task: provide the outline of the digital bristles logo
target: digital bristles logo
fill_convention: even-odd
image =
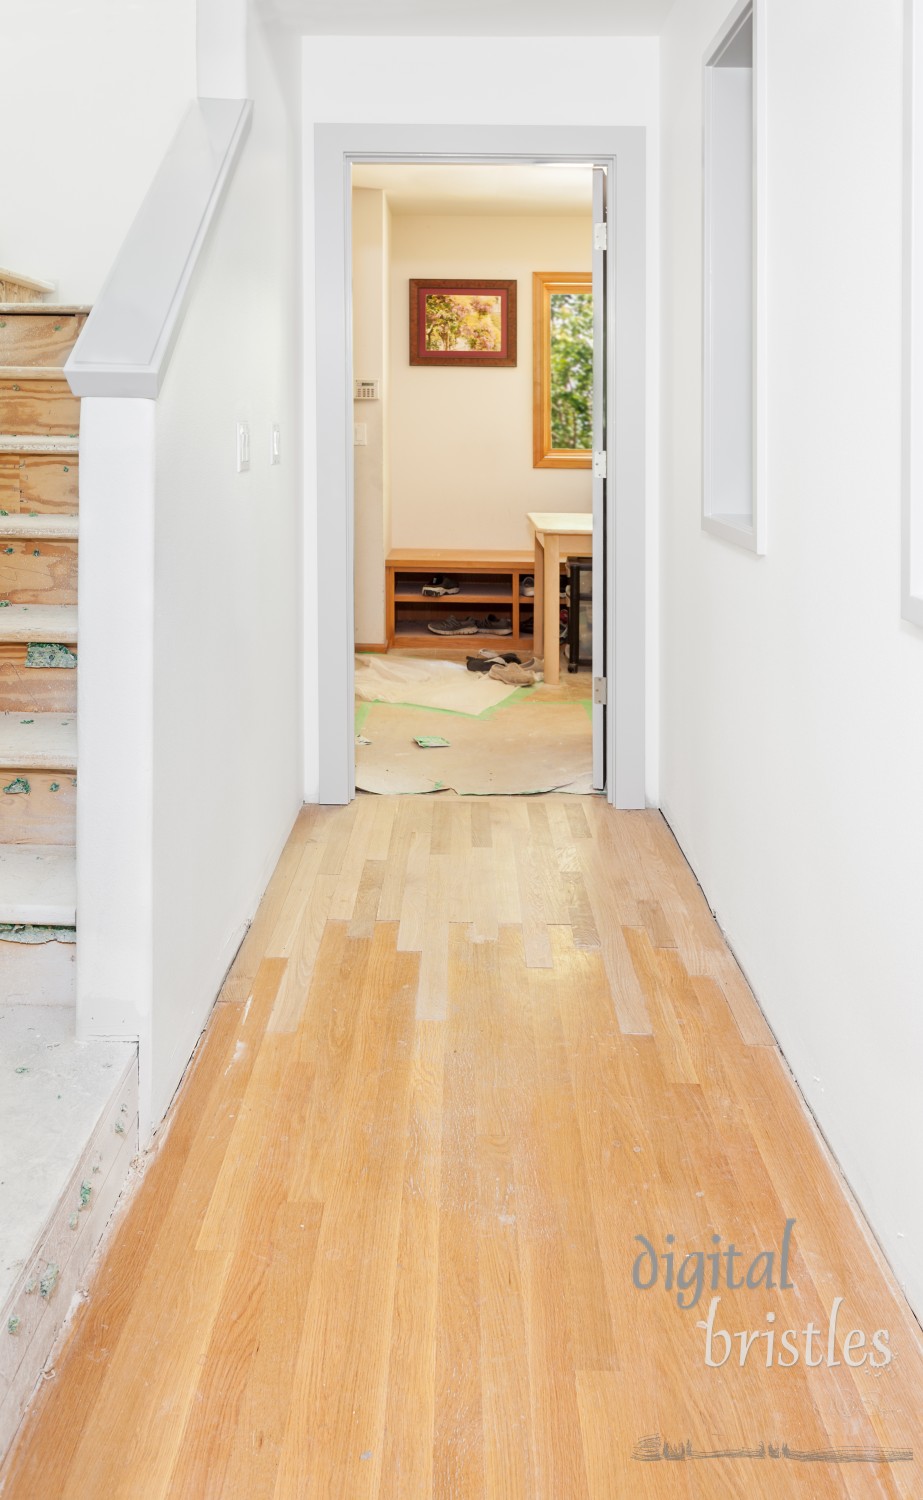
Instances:
[[[809,1320],[804,1327],[777,1328],[777,1313],[771,1308],[762,1313],[763,1327],[732,1330],[722,1326],[721,1291],[791,1291],[796,1285],[790,1274],[795,1218],[787,1219],[778,1247],[749,1255],[715,1233],[711,1237],[711,1248],[677,1252],[675,1234],[665,1234],[662,1251],[644,1234],[635,1235],[634,1243],[641,1246],[632,1263],[632,1283],[638,1291],[649,1292],[658,1287],[674,1298],[681,1313],[696,1309],[709,1293],[706,1317],[696,1319],[695,1327],[703,1333],[702,1356],[705,1367],[763,1365],[767,1368],[789,1369],[801,1363],[808,1368],[865,1367],[873,1371],[883,1371],[893,1360],[889,1331],[880,1327],[869,1334],[862,1328],[847,1328],[844,1296],[835,1296],[823,1326]],[[671,1445],[657,1433],[638,1439],[632,1457],[639,1462],[689,1462],[706,1459],[766,1459],[802,1463],[893,1463],[913,1461],[913,1449],[876,1447],[800,1448],[785,1442],[761,1440],[753,1446],[740,1448],[695,1448],[689,1439]]]
[[[666,1234],[664,1251],[660,1256],[646,1235],[634,1236],[642,1248],[633,1262],[632,1279],[636,1289],[647,1292],[659,1284],[675,1295],[678,1307],[685,1310],[697,1307],[705,1289],[717,1293],[722,1286],[727,1290],[792,1290],[795,1284],[788,1276],[795,1219],[786,1222],[779,1250],[761,1250],[749,1260],[731,1241],[722,1249],[722,1236],[714,1234],[710,1251],[694,1250],[677,1259],[674,1234]],[[718,1325],[721,1295],[711,1296],[706,1319],[696,1321],[696,1328],[704,1330],[704,1363],[711,1368],[723,1366],[731,1357],[735,1339],[740,1340],[739,1365],[745,1365],[755,1344],[764,1358],[766,1367],[791,1368],[803,1357],[807,1367],[837,1366],[837,1327],[845,1297],[834,1297],[824,1330],[811,1321],[802,1329],[775,1329],[776,1313],[770,1309],[763,1315],[767,1327],[730,1332]],[[842,1338],[842,1353],[847,1365],[856,1369],[868,1360],[872,1369],[884,1368],[891,1362],[890,1335],[884,1328],[873,1331],[870,1342],[864,1330],[852,1329]]]

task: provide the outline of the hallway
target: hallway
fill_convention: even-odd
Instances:
[[[302,812],[142,1180],[111,1233],[107,1257],[5,1470],[4,1500],[309,1500],[429,1500],[733,1497],[920,1496],[923,1359],[919,1329],[849,1197],[670,831],[658,813],[615,813],[600,797],[464,798],[378,797]],[[751,1286],[729,1288],[712,1236],[739,1250],[735,1274],[753,1271]],[[891,1449],[892,1463],[817,1461],[829,1449]],[[704,1320],[716,1295],[713,1352],[733,1333],[728,1363],[707,1368]],[[768,1317],[797,1334],[798,1364],[767,1341]],[[676,1269],[690,1255],[684,1308],[664,1282],[669,1251]],[[851,1347],[876,1358],[850,1368],[842,1346],[852,1328],[866,1334]],[[792,1220],[788,1289],[780,1289],[786,1221]],[[808,1320],[819,1330],[813,1369],[804,1368]],[[841,1297],[836,1347],[828,1348],[828,1317]],[[741,1366],[744,1329],[759,1335]]]

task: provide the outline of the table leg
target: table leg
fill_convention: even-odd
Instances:
[[[544,681],[552,685],[557,685],[559,681],[560,635],[560,540],[557,535],[547,532],[544,535],[544,563],[543,574],[544,596]]]
[[[537,656],[541,653],[543,640],[544,565],[544,557],[541,537],[536,533],[534,539],[533,585],[534,587],[533,604],[533,654]]]

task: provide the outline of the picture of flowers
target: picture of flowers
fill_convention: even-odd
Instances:
[[[457,281],[410,279],[410,364],[459,365],[511,367],[516,366],[516,281],[461,280]]]

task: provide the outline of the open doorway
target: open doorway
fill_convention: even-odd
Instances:
[[[354,452],[355,403],[352,352],[352,168],[355,163],[462,164],[593,164],[606,170],[610,248],[605,267],[606,373],[604,394],[596,409],[605,417],[608,469],[605,495],[593,477],[606,525],[601,558],[608,606],[604,623],[605,675],[593,691],[606,701],[605,796],[617,808],[645,806],[645,705],[646,325],[645,130],[639,127],[328,124],[316,124],[306,175],[311,186],[306,215],[315,254],[306,256],[307,284],[323,291],[313,302],[314,322],[305,326],[310,363],[305,367],[317,419],[306,427],[307,524],[305,533],[306,627],[306,774],[321,803],[347,802],[355,795]]]
[[[451,790],[469,794],[603,790],[604,704],[592,681],[604,678],[604,546],[605,173],[589,164],[373,163],[352,167],[352,337],[354,400],[356,787],[380,795]]]

